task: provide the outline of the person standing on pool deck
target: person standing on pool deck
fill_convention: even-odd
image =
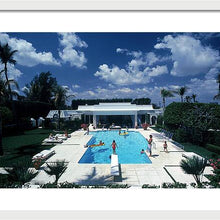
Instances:
[[[117,145],[114,139],[112,143],[113,154],[116,154],[116,149]]]
[[[168,154],[168,148],[167,150],[168,146],[166,140],[163,145],[164,149],[164,152],[165,150]]]
[[[148,156],[152,156],[152,146],[153,140],[152,135],[148,136],[151,138],[148,140],[149,150],[150,155]]]

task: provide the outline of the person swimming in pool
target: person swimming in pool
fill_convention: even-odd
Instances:
[[[105,143],[101,141],[103,140],[100,140],[99,145],[103,145]]]
[[[144,154],[145,152],[145,150],[143,148],[141,151],[141,154]]]
[[[114,139],[112,143],[113,154],[116,154],[116,147],[118,147]]]

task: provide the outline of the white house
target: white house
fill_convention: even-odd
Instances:
[[[160,109],[153,109],[153,105],[139,105],[128,103],[100,103],[97,105],[82,105],[78,106],[78,110],[77,111],[82,113],[89,118],[89,123],[91,123],[91,119],[92,117],[92,122],[95,127],[96,127],[98,122],[102,119],[104,119],[108,116],[122,116],[120,117],[126,116],[130,116],[133,125],[131,126],[135,127],[139,125],[138,124],[146,122],[146,115],[149,115],[150,120],[150,124],[152,124],[152,120],[154,116],[156,122],[158,115],[162,114],[164,110]],[[117,124],[117,122],[114,123]]]

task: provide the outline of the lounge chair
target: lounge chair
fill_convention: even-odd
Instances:
[[[118,155],[112,154],[111,157],[111,175],[115,176],[119,176],[120,175],[119,170]]]
[[[110,126],[110,130],[121,130],[121,127],[119,126]]]
[[[44,160],[53,155],[54,153],[55,155],[55,151],[53,150],[43,150],[43,151],[33,156],[32,159],[33,161],[39,159]]]
[[[56,133],[55,138],[57,137],[59,139],[63,140],[67,140],[67,136],[64,135],[66,134],[57,134]]]
[[[52,138],[54,139],[48,138],[47,138],[43,140],[43,143],[54,143],[55,144],[59,143],[63,143],[63,140],[62,140],[58,138],[59,139]]]

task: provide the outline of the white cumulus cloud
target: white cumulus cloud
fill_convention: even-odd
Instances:
[[[8,71],[8,77],[9,79],[13,79],[17,80],[23,73],[19,70],[17,68],[16,69],[14,65],[10,64],[9,63],[7,67]],[[0,71],[4,69],[4,67],[1,63],[0,66]],[[0,75],[3,75],[4,80],[5,78],[4,72]]]
[[[62,48],[62,49],[59,50],[59,55],[63,63],[68,63],[72,66],[79,68],[86,68],[86,64],[87,60],[85,56],[84,52],[83,52],[75,48],[87,48],[88,46],[86,42],[82,40],[74,33],[59,33],[59,41]]]
[[[81,87],[77,84],[76,84],[72,85],[73,90],[74,89],[77,89]]]
[[[156,77],[168,73],[168,69],[166,65],[154,65],[161,60],[159,58],[154,52],[143,53],[140,51],[130,51],[127,49],[116,48],[116,52],[119,53],[124,53],[129,56],[132,56],[132,59],[122,68],[118,67],[117,65],[113,65],[112,67],[107,64],[104,64],[100,65],[98,70],[94,75],[99,78],[108,82],[112,85],[125,85],[140,84],[144,84],[148,83],[153,79],[151,78]]]
[[[12,49],[13,50],[17,50],[19,51],[14,54],[14,58],[17,62],[19,64],[23,66],[31,67],[35,66],[39,64],[50,65],[60,65],[60,63],[54,58],[52,53],[43,51],[44,52],[38,52],[31,43],[23,39],[19,39],[12,37],[5,33],[0,33],[0,43],[2,44],[6,44],[7,42]]]
[[[201,41],[194,38],[194,37],[186,35],[180,35],[174,36],[168,35],[163,38],[162,42],[156,44],[154,49],[169,49],[171,53],[171,57],[173,62],[173,66],[171,72],[172,75],[177,76],[182,76],[202,74],[206,73],[214,66],[219,62],[219,52],[211,48],[212,47],[202,45]]]

